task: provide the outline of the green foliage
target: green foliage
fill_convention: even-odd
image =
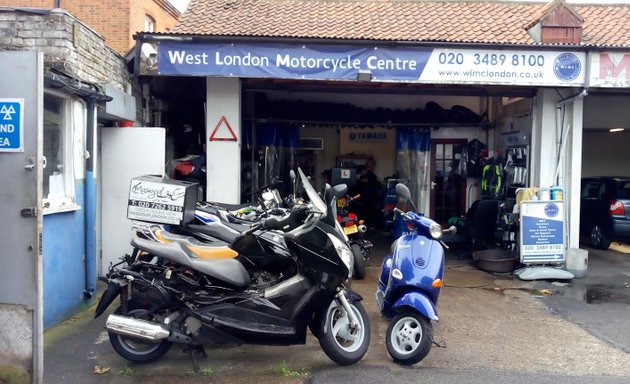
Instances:
[[[20,367],[16,366],[12,366],[0,365],[0,383],[13,384],[31,384],[31,378],[30,374]]]
[[[119,374],[127,376],[129,376],[133,375],[134,371],[134,368],[127,366],[124,367],[124,368],[119,371]]]
[[[299,371],[295,370],[288,367],[287,363],[283,361],[283,362],[278,363],[274,368],[275,373],[278,375],[287,377],[298,377],[303,375],[304,374]]]

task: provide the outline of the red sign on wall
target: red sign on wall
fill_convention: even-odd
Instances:
[[[630,53],[616,52],[601,52],[598,55],[594,54],[592,60],[592,71],[590,85],[594,86],[630,88]]]
[[[227,120],[225,116],[221,116],[221,117],[210,136],[209,141],[237,141],[237,138],[233,130]]]

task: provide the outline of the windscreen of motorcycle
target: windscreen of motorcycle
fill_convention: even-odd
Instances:
[[[326,204],[321,198],[312,185],[306,176],[300,168],[298,168],[298,172],[303,186],[311,203],[315,206],[315,208],[323,214],[326,214],[327,210]]]

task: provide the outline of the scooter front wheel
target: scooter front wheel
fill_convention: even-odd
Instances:
[[[432,325],[428,319],[415,311],[405,311],[395,316],[391,321],[388,327],[386,337],[386,344],[388,352],[395,362],[400,364],[407,365],[416,364],[427,356],[432,346],[433,334]]]
[[[359,327],[353,328],[350,323],[350,318],[347,312],[337,300],[333,300],[327,310],[323,322],[324,331],[319,340],[320,345],[327,356],[336,363],[342,365],[350,365],[360,361],[367,351],[370,340],[370,325],[368,315],[361,303],[357,301],[349,303],[352,310],[358,319]]]

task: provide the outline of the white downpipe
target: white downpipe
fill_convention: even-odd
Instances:
[[[555,166],[554,177],[552,181],[552,185],[562,185],[563,178],[559,178],[560,166],[564,161],[565,151],[566,147],[566,143],[569,134],[571,130],[571,124],[567,124],[567,129],[563,131],[563,134],[561,139],[559,152],[557,160]]]

